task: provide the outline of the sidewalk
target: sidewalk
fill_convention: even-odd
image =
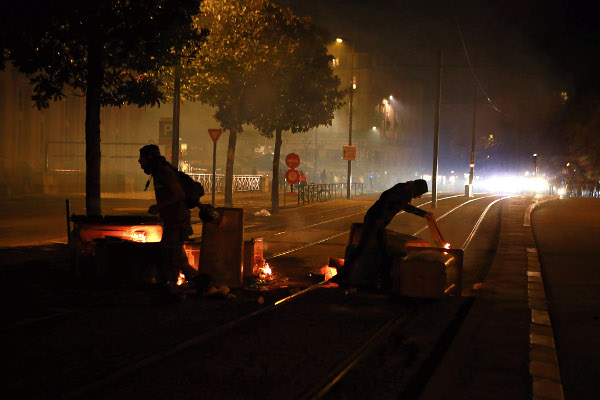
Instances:
[[[527,196],[508,199],[503,205],[501,227],[497,252],[487,277],[472,308],[445,356],[425,388],[421,399],[562,399],[563,395],[554,345],[553,332],[548,315],[548,310],[536,249],[531,230],[529,219],[533,203],[539,200]]]

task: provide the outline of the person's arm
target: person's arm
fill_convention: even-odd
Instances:
[[[155,204],[151,206],[148,211],[151,214],[157,214],[161,208],[163,209],[174,204],[185,200],[185,193],[183,189],[179,183],[175,182],[170,186],[170,190],[172,194],[169,198],[159,204]]]
[[[408,213],[414,214],[424,218],[432,214],[410,204],[405,205],[402,210]]]
[[[168,169],[164,169],[159,171],[157,176],[154,176],[155,185],[157,181],[165,182],[169,189],[170,195],[169,197],[159,203],[153,205],[147,210],[151,214],[157,214],[160,210],[170,206],[178,202],[181,202],[185,200],[185,193],[179,182],[178,178],[174,170]]]

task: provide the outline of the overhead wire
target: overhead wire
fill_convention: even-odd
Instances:
[[[456,23],[459,36],[466,58],[468,66],[475,81],[480,91],[484,94],[486,99],[492,108],[499,113],[503,113],[494,103],[483,87],[483,86],[476,73],[475,72],[470,59],[469,53],[464,40],[460,26],[457,20]]]

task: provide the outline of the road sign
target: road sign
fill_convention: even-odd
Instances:
[[[208,129],[209,134],[214,143],[216,143],[220,136],[222,132],[222,129]]]
[[[295,153],[289,153],[286,157],[285,161],[288,168],[294,169],[295,168],[299,166],[300,162],[300,157]]]
[[[299,177],[300,177],[299,173],[296,169],[292,168],[293,169],[289,169],[286,174],[286,178],[287,182],[291,184],[295,184],[299,182]]]
[[[352,146],[347,145],[343,146],[343,160],[356,160],[356,146]]]

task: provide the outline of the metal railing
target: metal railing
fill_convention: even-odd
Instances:
[[[347,183],[333,183],[329,184],[312,184],[296,186],[298,190],[298,205],[314,202],[320,202],[327,201],[339,198],[345,198],[347,194]],[[350,189],[355,195],[364,193],[364,183],[352,183]]]
[[[262,175],[233,175],[233,192],[261,191],[261,183]],[[192,178],[202,184],[206,193],[212,193],[212,174],[208,174],[188,173]],[[215,193],[224,193],[225,175],[221,174],[216,174],[216,180]]]

